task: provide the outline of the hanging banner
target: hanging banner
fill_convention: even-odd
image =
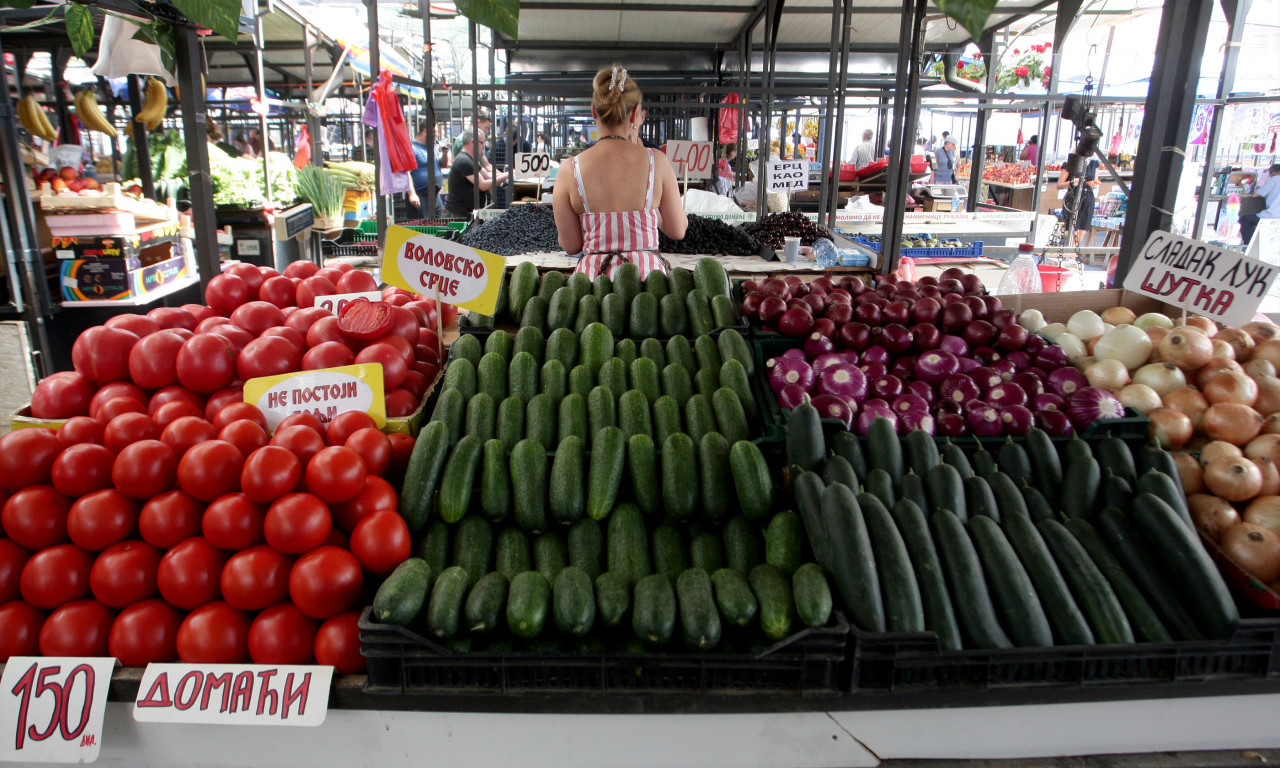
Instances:
[[[1208,143],[1213,114],[1214,105],[1197,104],[1194,109],[1188,145],[1204,145]]]
[[[98,758],[102,740],[104,715],[112,672],[116,663],[115,658],[29,657],[10,657],[5,665],[0,682],[0,762],[41,763],[91,763]]]
[[[1280,268],[1231,250],[1164,231],[1155,231],[1140,250],[1123,284],[1124,289],[1135,291],[1231,326],[1239,327],[1251,321],[1274,281]]]
[[[490,315],[494,313],[506,259],[499,255],[477,250],[461,244],[399,226],[391,226],[387,228],[382,275],[384,282],[481,314]]]

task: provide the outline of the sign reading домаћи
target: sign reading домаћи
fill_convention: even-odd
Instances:
[[[1279,268],[1240,253],[1164,231],[1155,231],[1139,251],[1122,287],[1157,299],[1231,326],[1239,327],[1251,321],[1279,272]]]

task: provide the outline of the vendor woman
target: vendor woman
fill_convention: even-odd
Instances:
[[[599,139],[593,146],[565,162],[573,171],[562,167],[555,181],[553,205],[560,246],[569,254],[582,253],[576,270],[591,278],[604,273],[612,278],[622,262],[636,263],[642,276],[657,268],[665,273],[669,267],[658,251],[659,229],[675,241],[684,238],[687,223],[674,171],[665,154],[641,147],[629,140],[643,115],[640,90],[623,67],[616,65],[600,70],[594,78],[592,113],[597,122]]]

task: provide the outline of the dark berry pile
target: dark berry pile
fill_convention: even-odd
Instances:
[[[508,256],[529,253],[561,251],[558,240],[557,229],[551,207],[537,204],[523,204],[511,207],[500,215],[483,223],[477,223],[462,236],[461,244],[500,255]]]
[[[800,236],[802,245],[811,246],[818,238],[830,238],[831,234],[827,229],[811,221],[799,212],[773,213],[759,221],[743,225],[743,229],[774,250],[781,250],[784,245],[784,237],[793,236]]]
[[[702,217],[695,214],[689,214],[686,234],[682,240],[676,241],[669,238],[664,233],[659,232],[659,250],[666,253],[721,255],[758,255],[762,247],[760,241],[739,227],[733,226],[719,220]]]

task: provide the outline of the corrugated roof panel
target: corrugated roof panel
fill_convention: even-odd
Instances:
[[[621,14],[621,40],[644,43],[672,42],[704,42],[711,45],[717,42],[729,44],[745,19],[747,14],[731,13],[716,14],[704,13],[693,13],[681,15],[677,24],[672,24],[671,13],[626,11]]]
[[[573,39],[598,42],[603,44],[618,42],[621,13],[616,11],[537,10],[521,11],[519,23],[520,41]]]

